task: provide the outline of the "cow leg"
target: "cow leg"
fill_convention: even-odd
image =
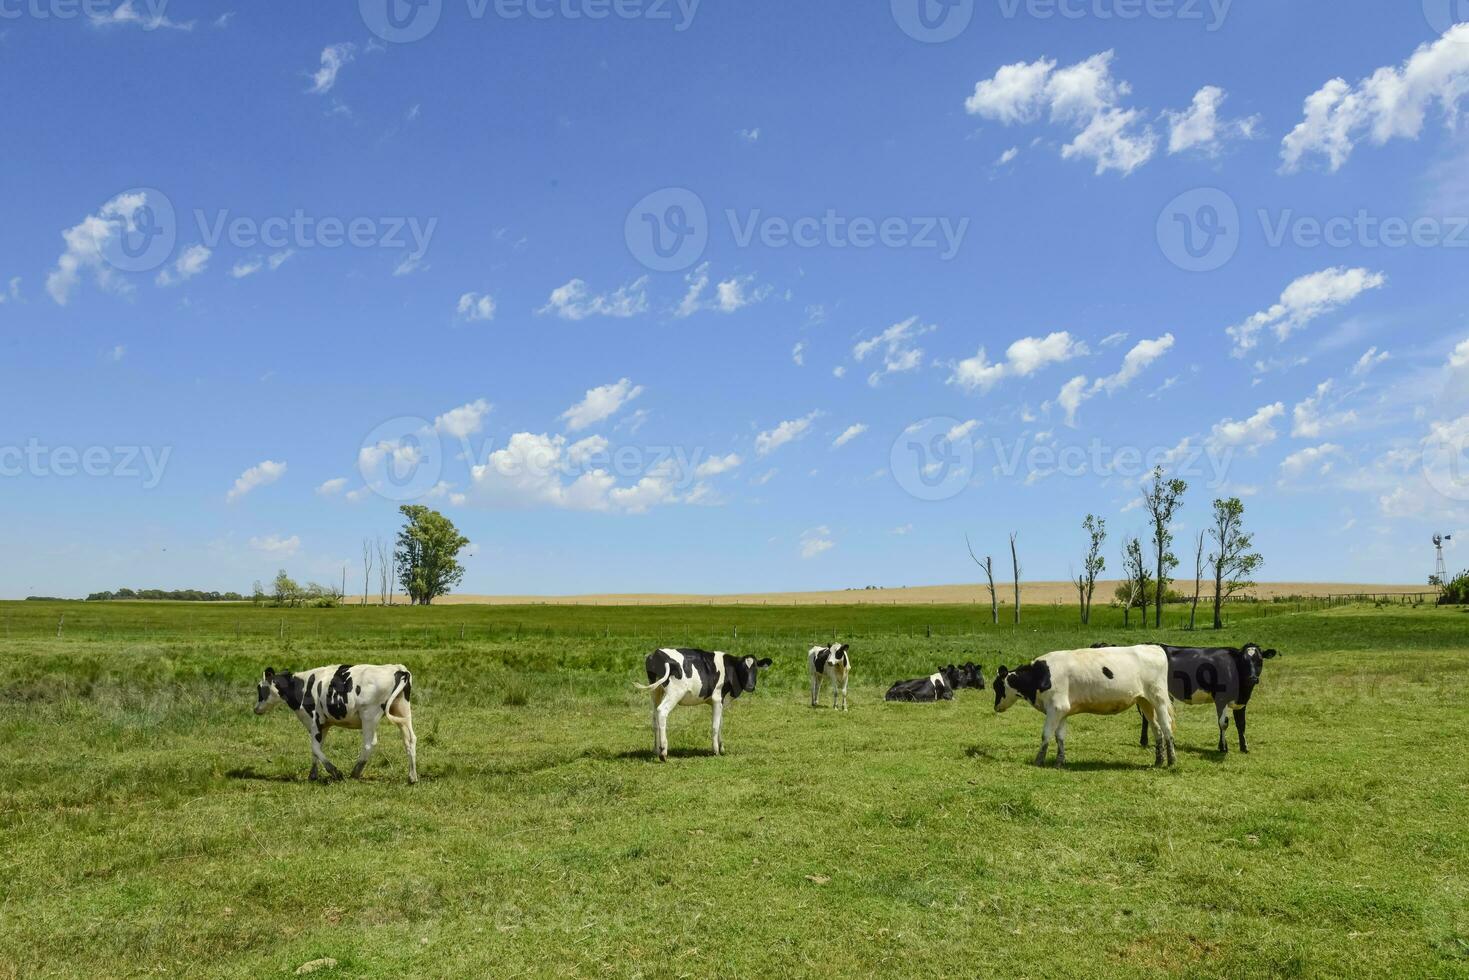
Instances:
[[[670,698],[665,697],[659,704],[655,712],[657,731],[656,730],[657,753],[659,761],[666,761],[668,754],[667,719],[676,703]]]
[[[382,713],[372,709],[365,709],[360,713],[362,741],[362,747],[357,761],[351,773],[353,778],[360,778],[369,760],[377,742],[377,729]]]
[[[325,768],[330,777],[337,779],[343,778],[341,773],[325,756],[322,744],[326,730],[314,717],[308,724],[309,742],[313,758],[313,762],[310,779],[318,779],[318,765]]]
[[[1176,764],[1176,750],[1175,746],[1173,713],[1169,697],[1165,691],[1155,710],[1155,724],[1158,730],[1157,739],[1166,743],[1166,760],[1169,767]]]
[[[651,724],[654,743],[653,752],[656,759],[661,757],[662,745],[659,722],[659,715],[661,700],[661,691],[655,690],[652,695],[652,701]]]
[[[1243,753],[1248,753],[1248,749],[1246,739],[1246,707],[1240,707],[1233,710],[1233,715],[1238,734],[1240,750]]]
[[[401,700],[394,705],[390,707],[390,718],[395,707],[400,713],[395,719],[399,725],[408,761],[408,780],[411,785],[417,783],[419,778],[416,767],[416,734],[413,728],[411,714],[411,709],[406,701]]]
[[[1216,706],[1217,720],[1219,728],[1218,737],[1218,751],[1223,754],[1227,754],[1228,746],[1226,737],[1229,725],[1227,709],[1228,705],[1225,700],[1216,700]]]
[[[712,721],[712,737],[713,751],[716,756],[722,755],[722,719],[724,703],[722,699],[717,697],[712,703],[713,716]]]
[[[1057,725],[1054,711],[1048,707],[1046,714],[1041,743],[1039,751],[1035,759],[1035,766],[1044,766],[1049,748],[1049,744],[1056,730]]]
[[[1065,764],[1065,748],[1066,726],[1066,718],[1060,718],[1056,727],[1056,741],[1057,747],[1056,764],[1057,768],[1062,768]]]
[[[819,701],[820,679],[819,675],[813,674],[811,680],[811,707],[815,708],[819,706]]]
[[[841,691],[842,709],[845,713],[849,708],[848,695],[848,688],[849,672],[843,674],[842,680]]]
[[[1159,725],[1157,715],[1153,704],[1147,700],[1140,700],[1137,705],[1140,712],[1143,716],[1143,723],[1145,727],[1151,722],[1156,731],[1154,740],[1155,760],[1155,766],[1162,766],[1164,762],[1165,736],[1163,730]]]
[[[1149,744],[1149,739],[1148,735],[1149,729],[1149,721],[1140,704],[1137,710],[1141,718],[1141,726],[1140,747],[1147,748]]]

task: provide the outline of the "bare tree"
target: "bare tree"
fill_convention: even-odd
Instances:
[[[390,605],[390,592],[393,577],[392,570],[396,563],[390,554],[389,544],[379,537],[375,540],[375,547],[378,555],[379,577],[379,596],[381,605]]]
[[[1141,602],[1143,612],[1143,621],[1146,626],[1148,573],[1140,539],[1134,536],[1123,538],[1123,569],[1125,577],[1124,627],[1130,626],[1130,611]],[[1120,596],[1124,592],[1119,590]]]
[[[1017,534],[1013,531],[1010,535],[1010,547],[1012,554],[1012,561],[1014,588],[1014,622],[1019,625],[1021,616],[1021,592],[1020,583],[1021,567],[1019,563],[1016,545]]]
[[[1201,592],[1202,577],[1204,568],[1204,548],[1206,532],[1201,530],[1197,537],[1196,560],[1196,573],[1195,588],[1190,613],[1189,631],[1194,630],[1196,625],[1196,614]]]
[[[1165,480],[1162,466],[1153,470],[1153,486],[1144,494],[1143,501],[1149,515],[1152,528],[1152,541],[1156,562],[1155,591],[1155,627],[1161,627],[1162,614],[1169,580],[1168,574],[1179,562],[1170,550],[1173,539],[1170,525],[1187,489],[1187,483],[1179,479]]]
[[[1214,573],[1213,629],[1222,629],[1222,604],[1236,594],[1255,585],[1250,576],[1264,563],[1263,555],[1253,552],[1253,535],[1243,530],[1244,505],[1238,496],[1226,499],[1216,499],[1213,504],[1214,524],[1209,530],[1215,549],[1208,557]]]
[[[992,623],[998,625],[998,607],[993,575],[993,565],[992,558],[988,555],[982,562],[975,554],[966,533],[966,545],[973,561],[985,570],[992,611]]]
[[[364,585],[361,604],[366,606],[371,590],[371,573],[373,565],[373,553],[372,542],[364,537],[362,544],[362,551],[364,570]]]
[[[1083,563],[1083,571],[1075,580],[1077,586],[1081,608],[1081,620],[1084,625],[1089,624],[1094,592],[1098,575],[1105,569],[1105,559],[1100,552],[1106,538],[1106,525],[1104,519],[1088,513],[1082,526],[1089,536],[1089,547]]]

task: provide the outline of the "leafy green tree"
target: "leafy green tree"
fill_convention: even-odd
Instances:
[[[1170,551],[1173,540],[1171,525],[1176,511],[1181,505],[1183,495],[1187,489],[1187,482],[1177,479],[1165,480],[1163,467],[1158,467],[1153,472],[1153,483],[1143,497],[1144,505],[1148,512],[1152,528],[1152,541],[1156,562],[1155,587],[1155,627],[1161,627],[1163,607],[1168,592],[1169,574],[1178,564],[1178,558]]]
[[[1216,499],[1213,503],[1213,526],[1209,528],[1209,534],[1215,546],[1208,559],[1214,575],[1213,629],[1222,629],[1222,609],[1224,602],[1236,594],[1253,586],[1252,576],[1264,562],[1263,556],[1253,551],[1253,535],[1245,531],[1243,525],[1244,505],[1238,496],[1225,499]]]
[[[1093,597],[1098,576],[1105,568],[1107,562],[1100,552],[1106,539],[1106,521],[1089,513],[1083,521],[1083,530],[1087,532],[1089,539],[1088,550],[1084,559],[1082,572],[1075,580],[1077,586],[1081,608],[1081,620],[1084,625],[1089,624]]]
[[[299,585],[289,576],[285,570],[280,569],[274,581],[272,598],[274,605],[281,607],[294,607],[300,604],[301,597],[301,590]]]
[[[1117,596],[1124,609],[1124,626],[1130,626],[1130,611],[1134,608],[1141,608],[1143,612],[1143,622],[1146,626],[1146,613],[1151,580],[1145,560],[1141,542],[1137,537],[1125,537],[1123,541],[1123,569],[1126,581],[1117,589]]]
[[[400,582],[413,604],[430,605],[434,599],[446,594],[463,580],[464,569],[457,559],[458,554],[469,542],[448,519],[438,512],[422,505],[405,505],[399,508],[406,521],[398,536],[395,554]]]

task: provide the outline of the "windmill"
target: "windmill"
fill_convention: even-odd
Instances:
[[[1436,561],[1435,572],[1433,581],[1439,585],[1447,581],[1447,569],[1444,556],[1443,543],[1452,539],[1452,535],[1440,534],[1434,534],[1433,541],[1436,551]]]

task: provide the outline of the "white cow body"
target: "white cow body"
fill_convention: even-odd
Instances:
[[[845,644],[835,643],[828,647],[813,646],[807,654],[811,680],[811,707],[817,707],[823,679],[829,684],[832,693],[834,710],[839,707],[844,711],[848,709],[847,691],[850,668],[849,646]]]
[[[771,660],[690,649],[662,648],[648,655],[644,666],[650,684],[637,686],[652,693],[654,752],[659,761],[666,761],[668,753],[667,717],[677,705],[711,704],[713,710],[712,731],[714,755],[723,755],[722,726],[724,706],[744,693],[755,691],[758,672],[771,666]]]
[[[1052,736],[1057,740],[1057,765],[1065,765],[1065,720],[1074,714],[1118,714],[1136,705],[1157,728],[1156,762],[1172,765],[1175,761],[1172,715],[1168,686],[1169,678],[1169,658],[1160,645],[1140,645],[1128,647],[1110,647],[1052,652],[1012,672],[1002,666],[994,683],[997,713],[1004,711],[1023,697],[1046,716],[1041,745],[1035,764],[1043,765]]]
[[[324,756],[323,743],[328,728],[339,727],[362,731],[362,750],[351,775],[360,777],[376,745],[378,724],[384,719],[399,726],[408,758],[409,783],[417,783],[416,739],[411,720],[411,673],[401,664],[389,665],[333,665],[298,673],[265,671],[259,687],[255,714],[263,714],[277,703],[284,703],[294,712],[307,731],[313,760],[309,778],[318,779],[320,766],[324,766],[330,776],[341,779],[341,772]]]

